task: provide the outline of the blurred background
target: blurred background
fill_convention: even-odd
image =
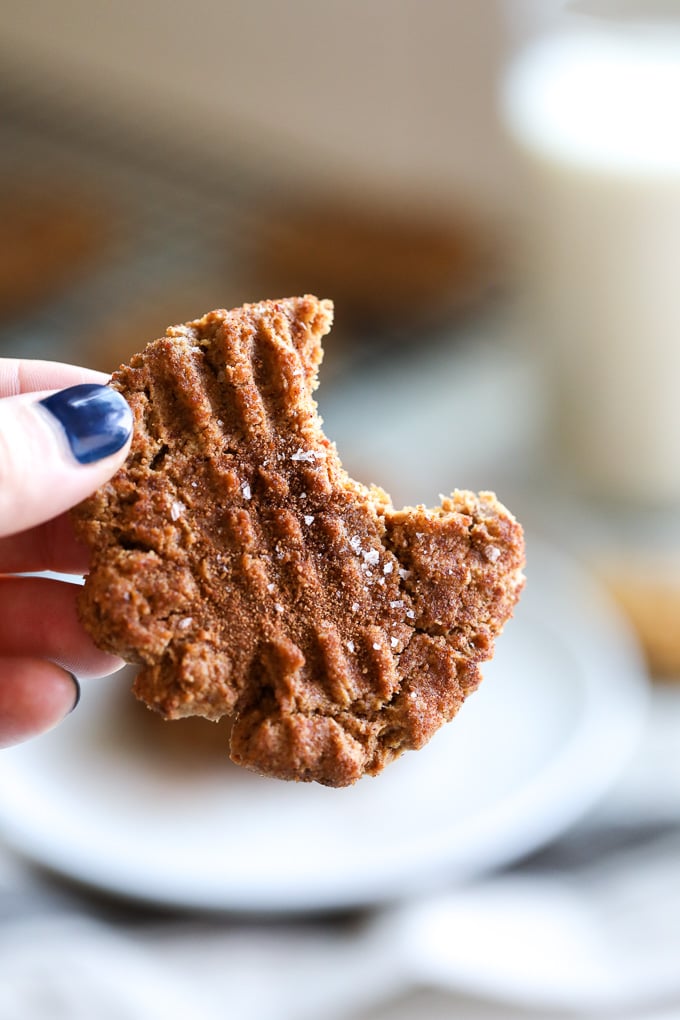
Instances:
[[[51,736],[4,754],[0,774],[0,1019],[70,1017],[404,1018],[675,1017],[680,1015],[680,408],[676,393],[680,356],[680,5],[674,0],[288,0],[117,1],[4,0],[0,19],[0,354],[74,361],[110,372],[166,329],[215,308],[308,292],[335,300],[336,320],[321,370],[320,410],[350,474],[385,487],[396,504],[433,503],[453,488],[493,489],[525,525],[528,545],[527,592],[479,692],[428,748],[347,792],[291,787],[240,774],[225,758],[223,729],[191,721],[165,726],[136,705],[122,678],[86,686],[80,710]]]

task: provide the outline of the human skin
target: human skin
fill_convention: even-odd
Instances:
[[[73,574],[83,574],[88,568],[88,553],[75,539],[66,511],[107,481],[122,464],[128,452],[129,440],[114,452],[83,465],[73,456],[62,425],[39,401],[53,393],[78,384],[106,385],[107,376],[84,368],[52,362],[0,358],[0,747],[9,746],[49,730],[73,710],[79,698],[79,680],[108,675],[123,666],[122,660],[98,650],[77,619],[75,585],[65,581],[16,575],[29,572],[50,571]]]

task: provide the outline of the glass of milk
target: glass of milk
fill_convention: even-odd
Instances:
[[[661,505],[680,503],[680,34],[613,30],[565,35],[536,42],[520,55],[506,77],[503,99],[504,118],[518,156],[518,211],[521,224],[523,303],[544,367],[552,418],[554,463],[596,494],[625,502]]]

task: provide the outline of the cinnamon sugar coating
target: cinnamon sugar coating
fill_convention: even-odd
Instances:
[[[111,384],[127,398],[134,412],[135,432],[130,456],[118,475],[73,512],[78,534],[91,548],[92,565],[80,598],[80,616],[99,647],[142,665],[134,687],[138,698],[167,718],[232,716],[231,757],[237,763],[269,776],[343,786],[377,772],[406,749],[422,747],[480,682],[480,663],[492,656],[494,640],[511,614],[523,584],[524,547],[521,527],[491,493],[455,492],[436,508],[394,509],[384,491],[353,481],[343,469],[334,446],[325,438],[313,398],[322,340],[332,322],[332,304],[309,296],[215,311],[194,322],[172,328],[114,374]]]

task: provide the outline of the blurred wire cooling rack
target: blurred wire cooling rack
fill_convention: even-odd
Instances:
[[[12,82],[0,81],[0,349],[3,355],[85,360],[111,370],[131,352],[123,337],[147,326],[160,330],[171,321],[164,316],[180,314],[186,319],[202,313],[209,298],[219,307],[240,293],[239,269],[250,231],[247,211],[251,206],[251,184],[245,168],[197,159],[179,143],[159,145],[87,111],[86,105],[51,100]]]
[[[55,89],[47,96],[20,77],[4,75],[0,80],[0,347],[1,355],[72,360],[109,372],[171,324],[195,318],[211,308],[311,291],[336,300],[336,325],[327,346],[324,382],[369,359],[400,356],[428,341],[446,339],[496,292],[500,274],[492,233],[457,210],[442,210],[442,216],[424,215],[423,210],[393,206],[379,210],[364,196],[340,196],[337,182],[320,181],[315,192],[280,171],[276,155],[282,139],[247,145],[235,129],[233,155],[224,158],[224,146],[198,145],[153,125],[106,117],[86,101]]]

